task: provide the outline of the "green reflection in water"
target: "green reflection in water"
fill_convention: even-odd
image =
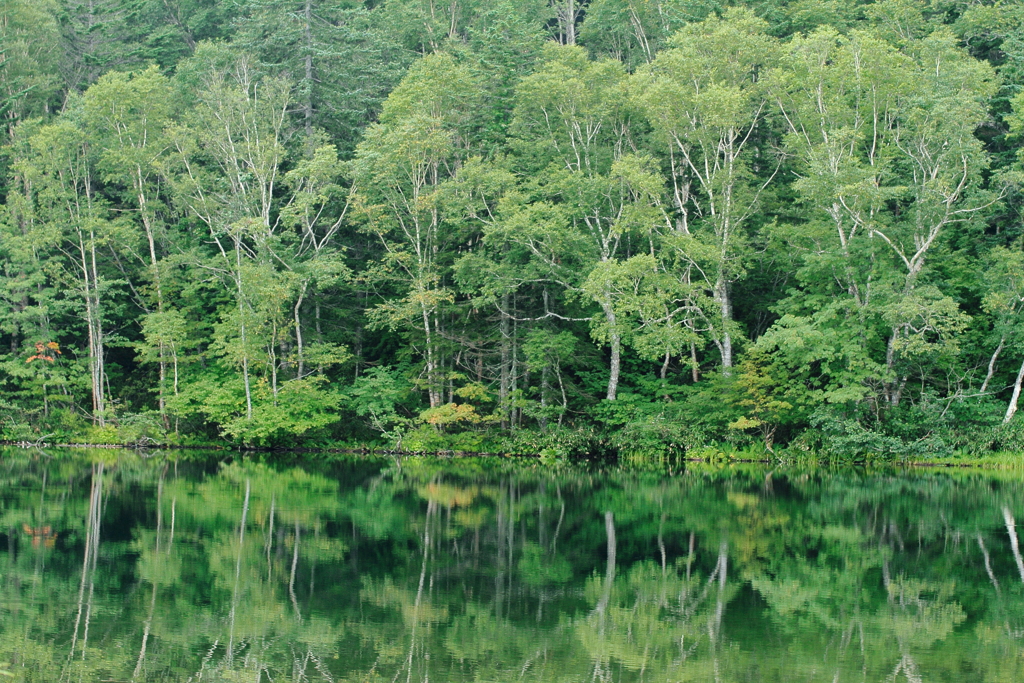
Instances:
[[[498,460],[355,459],[287,464],[177,462],[105,451],[67,453],[0,452],[0,678],[21,681],[652,681],[1020,681],[1024,676],[1024,568],[1015,521],[1024,518],[1024,481],[1012,476],[936,472],[779,471],[695,467],[673,477],[547,469],[535,463]]]

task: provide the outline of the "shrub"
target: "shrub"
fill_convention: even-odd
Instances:
[[[554,427],[545,432],[520,430],[515,431],[500,442],[500,449],[505,453],[528,455],[539,455],[550,459],[595,458],[608,457],[614,453],[614,449],[606,435],[602,434],[589,425],[576,427]]]

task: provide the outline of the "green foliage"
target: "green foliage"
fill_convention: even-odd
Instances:
[[[59,10],[57,3],[19,0],[13,0],[0,7],[0,97],[0,115],[6,122],[8,135],[16,122],[43,115],[54,103],[59,91],[60,81],[58,67],[60,35],[57,18]]]
[[[521,455],[538,455],[545,459],[556,460],[582,459],[591,460],[599,460],[615,454],[609,438],[593,427],[573,428],[553,427],[544,432],[519,430],[513,432],[502,440],[500,450],[506,453]]]
[[[671,414],[660,413],[648,416],[644,419],[633,419],[614,432],[610,442],[617,452],[619,457],[627,461],[660,461],[666,458],[689,455],[703,444],[704,438],[700,432],[689,428],[681,423]]]
[[[906,413],[893,415],[887,423],[873,423],[868,419],[855,417],[841,411],[823,409],[816,412],[811,419],[811,423],[821,434],[823,451],[841,460],[856,462],[878,460],[920,460],[951,454],[951,450],[936,430],[936,416],[922,416]]]
[[[239,50],[255,56],[264,70],[290,79],[295,85],[298,114],[308,135],[316,129],[324,130],[345,154],[350,153],[362,131],[379,111],[382,102],[412,60],[371,12],[366,11],[359,2],[295,2],[291,0],[244,0],[231,4],[232,44]]]
[[[367,370],[356,380],[351,390],[350,406],[358,416],[367,419],[371,428],[380,433],[382,437],[395,443],[400,449],[404,433],[412,423],[406,407],[410,400],[413,387],[400,372],[383,367],[374,367]],[[402,409],[407,415],[399,414]]]

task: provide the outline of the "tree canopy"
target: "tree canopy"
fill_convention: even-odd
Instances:
[[[1017,2],[904,0],[868,2],[562,0],[323,2],[319,0],[13,1],[0,6],[0,113],[5,121],[0,167],[0,426],[8,440],[88,433],[89,440],[228,440],[250,444],[383,440],[412,447],[649,451],[714,447],[791,448],[886,456],[1024,448],[1015,419],[1024,375],[1022,179],[1024,175],[1024,12]]]

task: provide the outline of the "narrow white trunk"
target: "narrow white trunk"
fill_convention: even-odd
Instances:
[[[294,319],[297,347],[297,373],[296,377],[300,379],[304,376],[304,343],[302,331],[301,316],[301,308],[303,304],[307,289],[309,283],[304,283],[302,287],[296,304],[294,308]]]
[[[732,309],[728,286],[724,279],[719,279],[715,287],[715,298],[720,308],[721,327],[722,326],[719,344],[723,374],[729,375],[733,366],[733,346],[729,330],[732,322]]]
[[[236,613],[238,598],[244,541],[251,490],[251,481],[247,478],[239,530],[238,550],[236,558],[236,569],[232,594],[232,601],[229,619],[229,641],[226,654],[229,663],[233,663],[234,651],[234,638]]]
[[[1024,362],[1022,364],[1015,381],[1012,394],[1003,422],[1004,425],[1010,422],[1017,410],[1019,397],[1020,397],[1022,382],[1024,382]]]
[[[162,284],[159,271],[159,264],[156,251],[154,229],[150,218],[142,168],[136,165],[135,178],[138,205],[148,244],[153,281],[156,297],[157,311],[162,313],[164,309],[163,302]],[[169,427],[166,411],[166,386],[167,370],[166,345],[161,342],[159,350],[159,367],[158,410],[164,423],[165,429]]]
[[[433,343],[434,337],[430,319],[431,312],[424,303],[421,307],[425,340],[426,377],[428,390],[428,396],[431,409],[441,406],[442,396],[437,382],[438,364]]]
[[[500,356],[499,403],[501,407],[502,429],[507,429],[510,423],[509,412],[507,408],[511,384],[511,327],[509,315],[510,296],[507,292],[502,295],[501,308],[499,312],[501,317],[499,326],[500,336]]]
[[[609,330],[609,341],[611,349],[610,370],[606,396],[606,400],[613,401],[617,399],[617,391],[621,369],[621,336],[618,329],[616,312],[608,301],[602,303],[602,307],[608,322]]]
[[[89,363],[93,421],[100,426],[105,426],[105,400],[104,387],[105,381],[103,332],[100,320],[100,302],[98,288],[95,252],[95,236],[90,232],[87,248],[85,235],[80,230],[78,236],[79,253],[81,258],[82,286],[89,345]]]
[[[979,392],[983,394],[985,393],[994,374],[997,360],[1004,346],[1005,340],[1005,336],[1001,338],[999,343],[993,353],[988,364],[986,377]]]
[[[247,329],[245,321],[244,292],[241,268],[241,242],[237,240],[235,244],[236,260],[236,272],[235,276],[237,301],[239,317],[239,325],[242,359],[243,378],[246,403],[246,420],[251,422],[253,414],[252,394],[249,369]]]

